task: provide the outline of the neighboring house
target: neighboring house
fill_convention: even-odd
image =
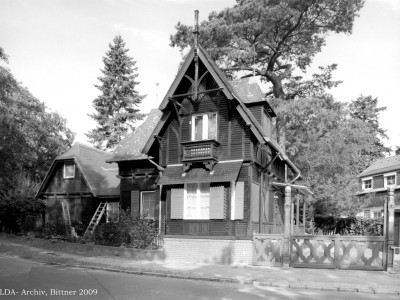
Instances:
[[[118,209],[118,203],[120,195],[119,190],[118,167],[116,164],[108,164],[105,162],[109,154],[105,152],[79,143],[75,143],[70,150],[56,158],[41,185],[36,197],[45,200],[46,204],[46,222],[62,217],[62,202],[67,203],[70,215],[72,226],[81,230],[85,230],[101,201],[108,203],[107,211]]]
[[[254,232],[269,233],[282,233],[284,216],[283,205],[283,189],[285,184],[300,177],[299,171],[272,139],[272,120],[276,115],[256,83],[251,79],[229,81],[201,46],[191,50],[157,111],[153,110],[145,122],[128,137],[121,142],[107,162],[118,163],[120,180],[121,207],[159,221],[159,228],[164,237],[166,253],[176,259],[201,261],[236,262],[251,262],[252,251],[251,240]]]
[[[394,187],[395,199],[395,241],[398,246],[399,242],[400,200],[400,155],[379,159],[375,162],[358,176],[359,180],[360,191],[356,194],[360,197],[368,198],[370,204],[364,207],[361,214],[363,217],[370,218],[377,218],[383,216],[384,204],[387,194],[387,190],[388,186],[393,185]]]

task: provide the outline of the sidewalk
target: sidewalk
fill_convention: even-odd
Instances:
[[[219,265],[211,264],[192,264],[160,261],[136,261],[127,258],[106,256],[83,256],[37,248],[18,242],[0,239],[0,254],[18,257],[46,263],[119,272],[124,272],[133,274],[196,280],[216,281],[246,284],[251,284],[255,286],[267,286],[303,289],[326,290],[344,292],[354,292],[384,294],[400,294],[400,261],[396,261],[395,274],[390,274],[386,272],[366,271],[291,268],[287,269],[268,267]]]

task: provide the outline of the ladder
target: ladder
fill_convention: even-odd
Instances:
[[[92,235],[96,227],[100,221],[105,211],[107,206],[107,202],[101,202],[98,207],[91,220],[84,234],[85,237],[88,237]]]
[[[62,211],[64,223],[66,227],[66,231],[67,235],[71,235],[71,220],[70,216],[69,207],[67,200],[63,199],[61,203],[62,205]]]

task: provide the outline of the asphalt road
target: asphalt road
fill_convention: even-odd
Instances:
[[[7,299],[104,299],[175,299],[219,299],[223,300],[232,299],[319,299],[325,297],[331,299],[399,299],[399,296],[361,293],[344,293],[333,291],[322,291],[259,287],[250,285],[230,284],[215,282],[199,281],[134,275],[122,273],[49,265],[7,256],[0,256],[0,300]]]

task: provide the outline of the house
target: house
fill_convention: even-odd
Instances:
[[[400,232],[399,234],[400,208],[400,155],[396,155],[380,159],[375,162],[360,174],[358,174],[360,191],[356,194],[360,197],[366,198],[370,204],[366,206],[362,209],[362,216],[368,218],[377,218],[383,216],[384,204],[387,194],[387,189],[390,185],[394,185],[395,201],[395,243],[399,246]]]
[[[251,78],[229,81],[202,47],[196,44],[188,54],[181,68],[160,105],[158,110],[153,110],[144,123],[118,145],[107,162],[118,164],[120,182],[121,208],[157,221],[160,233],[164,236],[164,248],[169,259],[231,263],[236,262],[251,263],[253,233],[283,233],[284,209],[283,188],[298,178],[301,173],[272,138],[272,124],[275,113],[258,86]]]
[[[118,168],[117,164],[108,164],[105,162],[109,154],[105,152],[76,142],[66,153],[61,155],[54,160],[39,189],[36,197],[45,200],[46,204],[46,222],[59,219],[63,217],[63,203],[67,205],[64,208],[68,209],[72,226],[79,231],[84,231],[89,223],[94,213],[101,202],[107,202],[107,211],[118,209],[120,194],[118,174]]]

